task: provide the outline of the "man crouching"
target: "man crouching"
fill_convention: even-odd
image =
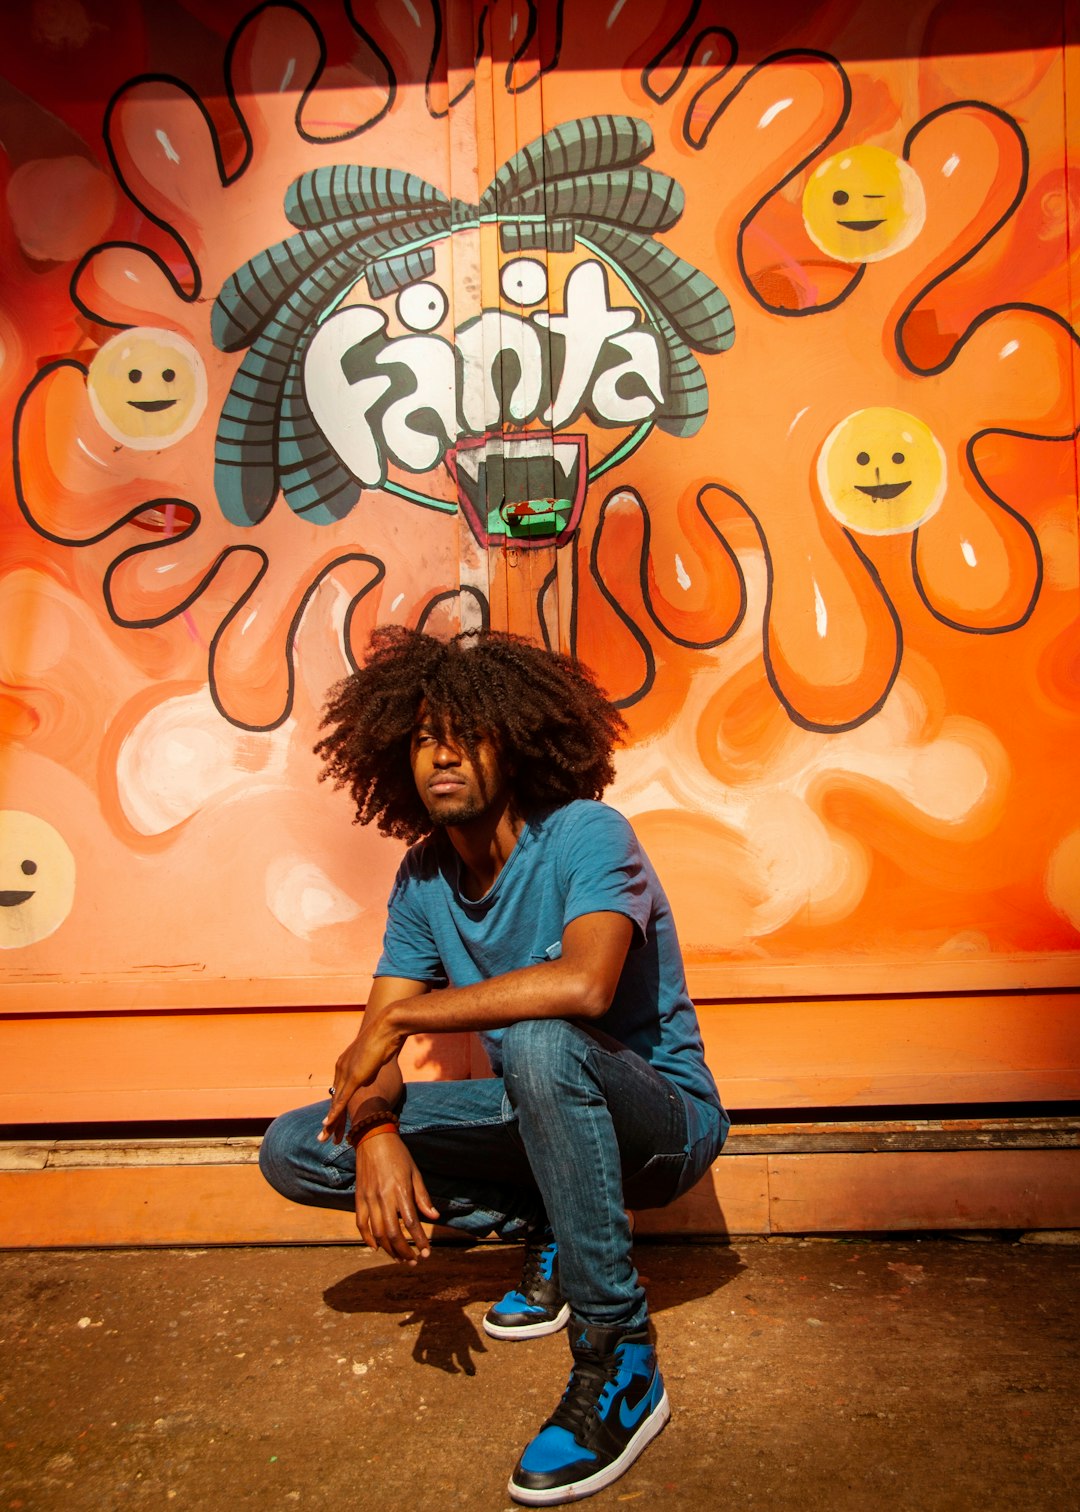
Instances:
[[[430,1253],[422,1220],[525,1241],[523,1281],[487,1311],[483,1328],[498,1340],[528,1340],[568,1326],[574,1368],[562,1400],[522,1454],[508,1484],[511,1497],[529,1505],[550,1505],[590,1495],[619,1478],[668,1421],[669,1405],[649,1336],[646,1297],[634,1267],[628,1209],[663,1206],[698,1181],[720,1150],[729,1124],[704,1055],[668,901],[627,820],[598,800],[614,776],[611,756],[625,723],[581,664],[504,633],[467,633],[446,641],[398,627],[375,631],[366,665],[333,689],[317,751],[329,778],[352,792],[358,821],[410,842],[390,895],[383,948],[358,1035],[338,1059],[330,1101],[284,1115],[269,1128],[260,1154],[263,1173],[280,1192],[299,1203],[354,1208],[364,1242],[407,1264]],[[478,1031],[492,1064],[493,1079],[404,1084],[398,1054],[410,1034]]]

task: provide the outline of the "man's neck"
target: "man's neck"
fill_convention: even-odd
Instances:
[[[465,895],[472,901],[476,901],[490,891],[513,850],[525,820],[514,813],[509,799],[479,818],[458,826],[447,826],[446,832],[462,863]]]

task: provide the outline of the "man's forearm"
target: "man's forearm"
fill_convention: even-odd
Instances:
[[[473,985],[437,990],[421,998],[411,998],[392,1003],[386,1011],[395,1032],[403,1036],[428,1032],[466,1032],[506,1027],[520,1020],[547,1017],[595,1017],[587,997],[565,973],[556,969],[559,963],[537,963]]]
[[[376,1111],[393,1109],[399,1101],[403,1085],[403,1079],[396,1059],[385,1064],[372,1080],[360,1086],[349,1100],[348,1107],[350,1124]]]

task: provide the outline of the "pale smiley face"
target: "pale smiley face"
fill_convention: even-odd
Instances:
[[[15,810],[0,810],[0,949],[20,948],[34,943],[52,934],[67,918],[73,905],[76,870],[74,858],[67,844],[52,825],[35,815]]]
[[[133,449],[158,449],[173,444],[191,431],[204,411],[207,395],[207,379],[201,358],[191,343],[175,333],[157,328],[134,328],[111,338],[96,354],[89,367],[88,392],[95,418],[111,438]]]
[[[909,245],[919,233],[925,220],[925,197],[921,182],[909,162],[876,145],[852,146],[824,161],[811,175],[804,192],[802,205],[804,224],[813,243],[830,257],[847,263],[867,263],[884,259]]]
[[[947,475],[945,452],[929,427],[911,414],[885,406],[857,411],[841,422],[827,437],[817,461],[817,481],[826,506],[842,525],[862,534],[885,535],[909,532],[934,515],[944,497]]]

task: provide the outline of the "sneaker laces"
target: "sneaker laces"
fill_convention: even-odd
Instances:
[[[527,1241],[525,1251],[520,1289],[524,1296],[529,1297],[540,1288],[549,1284],[541,1271],[545,1253],[555,1241],[550,1238],[538,1238]]]
[[[613,1356],[606,1359],[580,1360],[575,1363],[564,1396],[549,1419],[547,1426],[559,1426],[567,1429],[578,1443],[582,1443],[589,1424],[595,1413],[604,1388],[614,1381],[619,1367],[618,1359]]]

